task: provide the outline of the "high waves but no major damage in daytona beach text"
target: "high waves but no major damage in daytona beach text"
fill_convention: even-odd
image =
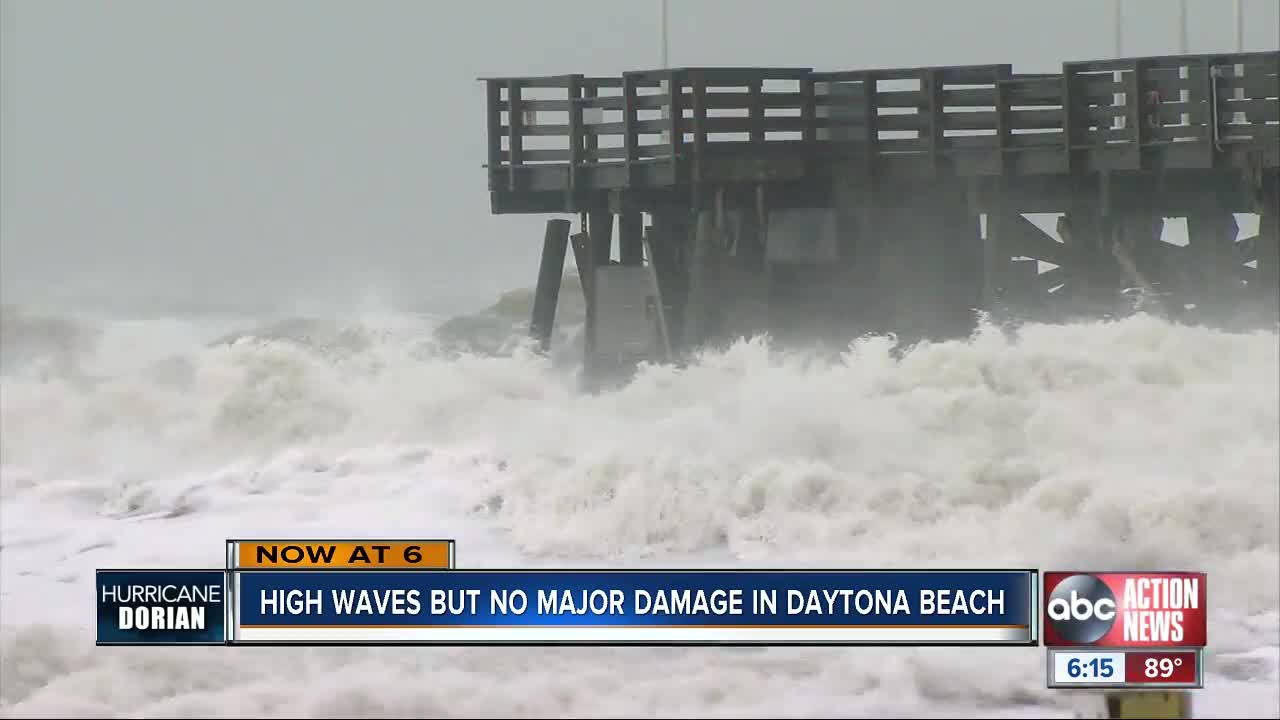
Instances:
[[[93,648],[90,586],[95,566],[220,566],[223,539],[233,536],[453,536],[463,566],[591,565],[1121,568],[1205,570],[1211,586],[1207,689],[1196,696],[1196,716],[1277,716],[1280,607],[1280,353],[1276,333],[1230,334],[1138,316],[1111,323],[984,329],[969,341],[921,346],[899,358],[885,339],[864,338],[835,360],[782,351],[757,338],[704,356],[685,368],[648,367],[624,389],[597,395],[580,394],[571,370],[572,346],[551,360],[521,350],[469,354],[440,344],[434,320],[386,312],[327,322],[174,318],[130,320],[43,315],[13,306],[3,310],[0,528],[0,714],[11,716],[621,716],[1072,716],[1089,695],[1046,690],[1042,649],[463,649]],[[501,339],[528,308],[514,295],[485,317],[456,320],[440,329]]]

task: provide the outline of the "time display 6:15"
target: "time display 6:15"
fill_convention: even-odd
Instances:
[[[1126,669],[1125,654],[1120,652],[1057,652],[1053,654],[1053,680],[1055,684],[1080,685],[1119,685],[1125,683]]]

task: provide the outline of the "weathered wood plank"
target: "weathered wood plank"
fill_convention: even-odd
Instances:
[[[1021,129],[1060,129],[1064,127],[1064,111],[1060,108],[1052,109],[1015,109],[1010,111],[1010,117],[1011,127],[1016,130]]]
[[[922,90],[880,90],[877,94],[877,106],[883,108],[918,108],[928,103],[928,98]]]
[[[994,107],[996,102],[996,88],[942,89],[941,97],[944,106],[980,107]]]
[[[706,96],[706,108],[711,109],[748,109],[758,101],[760,107],[772,109],[781,108],[793,108],[798,110],[802,106],[803,98],[800,92],[759,92],[758,94],[750,92],[708,92]]]
[[[1242,112],[1246,114],[1247,122],[1252,123],[1273,122],[1280,121],[1280,100],[1266,100],[1248,99],[1242,100],[1226,99],[1219,102],[1219,115],[1225,122],[1229,122],[1234,113]]]

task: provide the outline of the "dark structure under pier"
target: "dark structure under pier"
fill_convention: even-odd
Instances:
[[[1280,314],[1280,52],[1128,58],[1064,64],[1058,74],[1022,74],[1002,65],[820,72],[805,68],[691,68],[633,72],[610,78],[577,75],[486,79],[489,187],[493,213],[569,214],[580,226],[559,218],[548,224],[531,328],[545,346],[553,323],[560,275],[571,248],[587,299],[587,368],[594,373],[673,358],[708,343],[764,332],[780,338],[846,340],[865,332],[894,332],[904,339],[961,337],[973,328],[979,311],[1039,321],[1109,316],[1141,309],[1189,321],[1236,325],[1274,324]],[[1169,243],[1163,226],[1184,217],[1190,243]],[[1240,233],[1236,213],[1257,214],[1258,232]]]

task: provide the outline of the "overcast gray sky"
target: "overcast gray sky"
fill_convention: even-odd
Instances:
[[[0,16],[0,293],[7,303],[95,297],[255,301],[300,297],[341,302],[370,288],[396,298],[463,298],[477,303],[534,278],[543,217],[491,217],[485,183],[483,96],[478,76],[567,73],[606,74],[658,65],[658,0],[424,0],[420,1],[232,0],[213,2],[3,0]],[[1110,0],[670,0],[672,65],[792,65],[824,69],[1008,62],[1025,71],[1053,71],[1064,61],[1111,55]],[[1126,55],[1175,52],[1177,3],[1172,0],[1127,0]],[[1190,0],[1190,51],[1230,51],[1233,40],[1230,0]],[[1246,50],[1273,50],[1280,46],[1280,0],[1246,0]]]

